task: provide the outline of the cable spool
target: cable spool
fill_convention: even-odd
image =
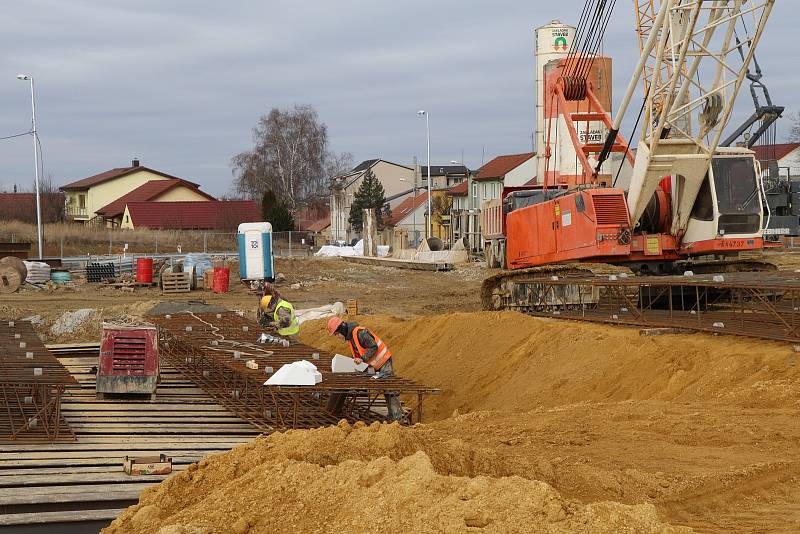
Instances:
[[[21,286],[24,281],[22,274],[15,268],[11,265],[7,264],[0,264],[0,294],[7,294],[16,292]]]
[[[563,85],[563,93],[567,101],[581,101],[587,98],[587,82],[585,76],[562,76],[561,81]]]
[[[21,278],[23,282],[27,279],[28,270],[23,260],[14,256],[7,256],[0,259],[0,265],[9,265],[15,268],[20,274]]]
[[[51,280],[58,284],[62,284],[67,283],[71,281],[71,276],[70,272],[66,271],[55,271],[51,273]]]

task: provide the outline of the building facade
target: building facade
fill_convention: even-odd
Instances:
[[[171,180],[179,182],[180,187],[173,187],[163,193],[162,201],[193,201],[214,200],[210,196],[200,192],[198,184],[140,165],[139,159],[134,159],[128,167],[116,168],[61,186],[60,190],[65,194],[66,216],[68,220],[86,223],[93,222],[103,224],[109,223],[98,212],[124,196],[153,181]]]
[[[351,206],[356,192],[360,186],[366,173],[370,170],[384,187],[385,195],[391,209],[403,201],[403,197],[412,193],[414,189],[414,168],[380,159],[371,159],[361,163],[348,173],[333,179],[331,186],[331,240],[335,242],[349,242],[358,237],[357,233],[352,230],[348,221]]]

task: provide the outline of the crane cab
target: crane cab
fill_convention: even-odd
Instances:
[[[722,254],[745,250],[759,249],[763,247],[762,235],[764,226],[763,203],[764,192],[760,178],[760,167],[752,151],[744,148],[719,148],[714,157],[694,203],[686,230],[681,243],[683,251],[689,255],[712,254]]]

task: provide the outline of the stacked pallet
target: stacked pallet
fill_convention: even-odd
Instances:
[[[161,278],[162,292],[163,294],[184,293],[191,291],[191,274],[186,272],[181,272],[179,273],[162,273]]]

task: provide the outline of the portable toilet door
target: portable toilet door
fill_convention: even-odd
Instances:
[[[270,281],[274,279],[274,265],[272,245],[272,228],[270,222],[259,222],[257,223],[243,223],[238,226],[238,247],[240,270],[240,279],[245,280],[261,280],[266,279]]]

